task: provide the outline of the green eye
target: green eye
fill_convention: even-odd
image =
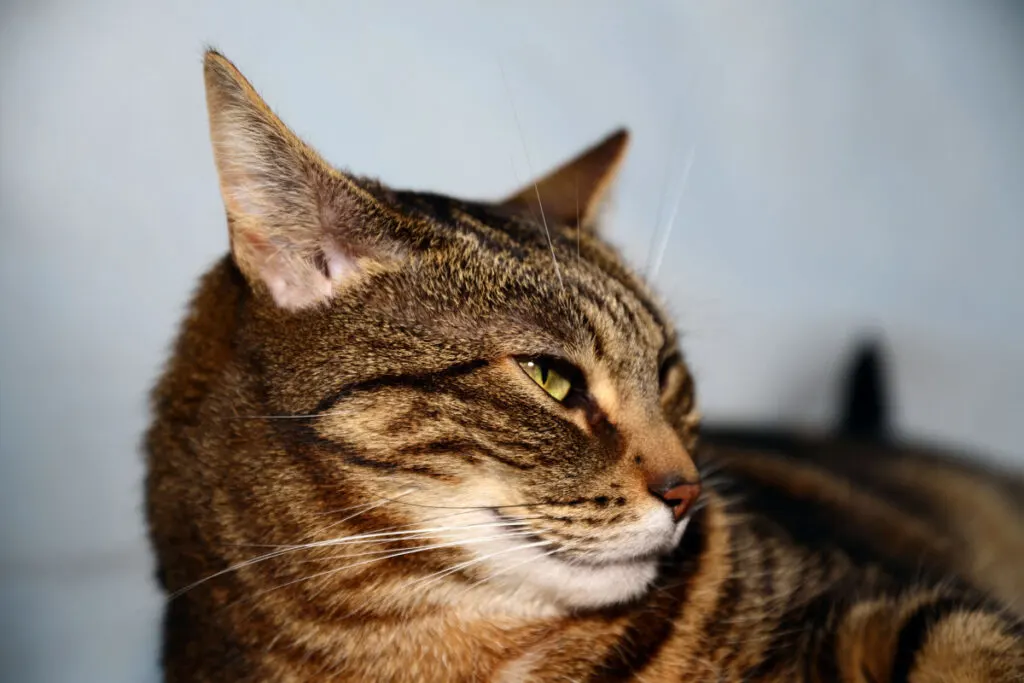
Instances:
[[[532,379],[551,396],[559,402],[563,401],[572,389],[574,385],[566,376],[555,369],[548,363],[541,359],[519,361],[520,366],[528,376]]]

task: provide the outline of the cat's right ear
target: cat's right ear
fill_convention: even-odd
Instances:
[[[210,49],[205,55],[204,72],[211,136],[222,196],[228,216],[232,253],[237,265],[252,284],[265,287],[278,305],[291,311],[306,308],[329,300],[337,287],[360,274],[370,260],[393,257],[397,251],[369,225],[380,208],[375,199],[344,174],[335,170],[284,125],[230,60]]]
[[[629,135],[625,129],[619,129],[514,194],[501,204],[506,208],[529,211],[535,216],[551,222],[587,230],[594,230],[603,203],[606,198],[628,149]]]

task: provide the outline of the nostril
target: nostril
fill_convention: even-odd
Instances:
[[[700,483],[694,482],[686,482],[680,476],[663,477],[649,485],[649,491],[672,509],[674,517],[678,521],[683,518],[695,502],[701,491]]]
[[[660,499],[664,500],[669,491],[670,491],[686,482],[681,475],[669,474],[671,475],[664,475],[648,480],[648,489],[652,494]]]

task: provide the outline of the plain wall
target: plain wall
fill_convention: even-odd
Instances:
[[[635,138],[609,218],[608,234],[640,269],[650,266],[678,197],[678,211],[654,282],[677,318],[709,418],[827,425],[834,415],[836,382],[853,343],[864,331],[880,331],[890,346],[898,427],[908,435],[968,446],[997,461],[1022,463],[1024,388],[1024,118],[1024,23],[1011,2],[868,2],[391,2],[19,2],[0,8],[0,670],[5,681],[154,681],[158,610],[140,512],[145,398],[197,276],[228,247],[207,134],[200,61],[203,44],[211,41],[237,63],[290,125],[336,164],[396,185],[475,197],[499,197],[623,123]],[[692,153],[692,169],[683,185],[685,160]]]

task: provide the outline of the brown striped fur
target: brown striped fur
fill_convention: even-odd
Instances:
[[[147,510],[167,603],[163,663],[167,682],[254,681],[860,681],[864,683],[1018,681],[1024,676],[1020,483],[953,463],[859,442],[795,440],[751,446],[723,432],[698,445],[693,386],[671,325],[647,289],[594,230],[594,216],[626,143],[619,133],[539,182],[540,196],[524,191],[497,205],[396,190],[335,170],[283,126],[229,61],[211,51],[205,61],[214,151],[231,229],[232,252],[203,277],[153,401],[155,417],[148,436]],[[580,374],[572,401],[556,402],[528,378],[514,359],[555,357]],[[663,482],[695,484],[705,474],[702,496],[679,524],[654,492]]]

